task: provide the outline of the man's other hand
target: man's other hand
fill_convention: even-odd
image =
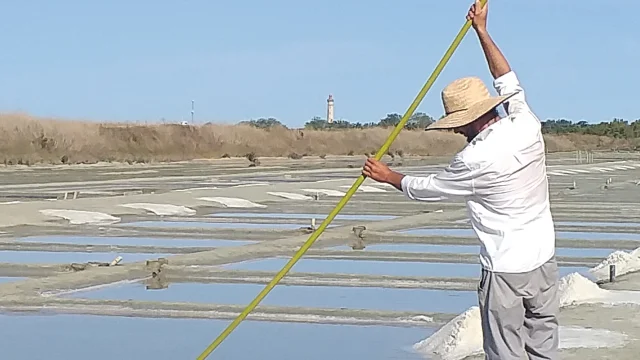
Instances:
[[[479,0],[476,0],[474,4],[470,8],[466,18],[472,21],[472,25],[475,30],[486,30],[486,25],[488,10],[488,1],[483,7]]]
[[[392,172],[386,164],[373,158],[368,158],[365,163],[362,174],[371,179],[380,182],[388,183],[391,176]]]

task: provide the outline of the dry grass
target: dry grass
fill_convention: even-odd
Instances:
[[[219,125],[189,126],[156,124],[152,125],[132,125],[61,120],[36,118],[21,114],[0,114],[0,160],[7,164],[64,163],[91,163],[99,161],[136,162],[158,162],[187,160],[197,158],[216,158],[231,156],[243,156],[253,152],[257,156],[278,156],[296,158],[312,155],[318,156],[327,155],[368,154],[376,151],[392,130],[379,128],[363,130],[328,131],[292,130],[278,128],[267,131],[244,125]],[[391,150],[416,155],[451,155],[464,145],[464,138],[450,133],[415,131],[402,131]],[[629,141],[601,137],[572,134],[564,136],[545,136],[549,152],[579,149],[621,149],[630,147]]]

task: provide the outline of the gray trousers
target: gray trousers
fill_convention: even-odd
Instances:
[[[530,272],[524,273],[503,273],[491,272],[483,269],[478,288],[479,303],[482,321],[483,336],[484,340],[483,345],[486,360],[529,360],[556,359],[559,340],[557,315],[559,311],[559,300],[557,292],[559,275],[557,264],[554,257],[542,266]]]

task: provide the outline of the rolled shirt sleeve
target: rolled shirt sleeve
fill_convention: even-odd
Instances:
[[[448,166],[443,170],[439,172],[425,177],[413,176],[405,176],[402,180],[401,185],[403,193],[410,199],[427,201],[440,196],[469,196],[474,194],[474,173],[457,155]]]
[[[520,113],[531,112],[526,101],[524,90],[520,84],[515,72],[511,71],[494,80],[494,87],[500,96],[515,94],[503,104],[508,115],[513,115]]]

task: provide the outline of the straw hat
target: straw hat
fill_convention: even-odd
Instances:
[[[425,130],[453,129],[464,126],[476,120],[508,99],[515,94],[492,97],[482,80],[476,77],[467,77],[456,80],[443,89],[442,94],[442,99],[445,110],[445,117],[429,125]]]

